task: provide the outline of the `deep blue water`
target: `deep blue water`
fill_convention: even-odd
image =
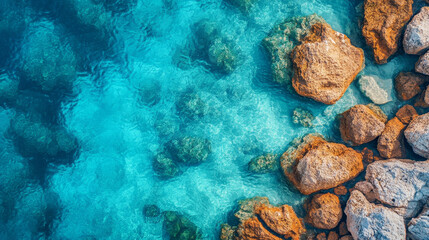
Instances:
[[[288,18],[316,13],[323,17],[334,29],[347,35],[354,45],[364,48],[366,55],[366,67],[361,73],[379,76],[386,87],[391,86],[393,77],[399,72],[412,70],[416,58],[404,55],[402,49],[385,65],[375,65],[360,33],[361,1],[343,0],[259,0],[247,14],[221,0],[112,0],[106,1],[84,0],[0,0],[0,90],[4,92],[6,82],[16,84],[16,94],[0,107],[0,239],[162,239],[162,223],[156,219],[147,219],[141,214],[144,204],[156,204],[163,211],[172,210],[184,213],[202,230],[205,239],[217,239],[220,223],[226,221],[237,200],[258,195],[267,196],[273,204],[290,204],[302,217],[305,197],[289,186],[280,172],[257,175],[247,172],[247,164],[252,157],[269,152],[282,153],[294,138],[316,131],[334,141],[341,142],[335,119],[338,114],[357,104],[371,102],[357,89],[357,82],[352,83],[343,98],[334,105],[328,106],[298,96],[273,83],[269,60],[260,43],[273,26]],[[240,65],[229,75],[213,70],[203,59],[190,63],[182,53],[188,51],[195,35],[193,26],[204,18],[214,21],[225,39],[237,46],[241,56]],[[168,180],[159,178],[152,169],[152,159],[162,146],[179,134],[202,137],[211,140],[212,152],[204,163],[186,168],[181,175]],[[207,107],[207,114],[196,120],[186,118],[176,110],[176,103],[184,92],[197,93]],[[292,123],[292,111],[297,107],[308,109],[316,117],[313,128],[305,128]],[[70,137],[56,145],[32,147],[25,139],[42,142],[63,133]],[[391,88],[391,102],[380,107],[391,117],[400,104]],[[164,122],[170,128],[170,134],[162,135],[156,126]],[[244,151],[250,145],[253,151]]]

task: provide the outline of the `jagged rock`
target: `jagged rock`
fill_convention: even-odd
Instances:
[[[285,21],[274,27],[266,38],[262,41],[262,45],[266,48],[270,55],[271,61],[271,69],[273,74],[274,82],[275,82],[287,88],[291,88],[291,81],[293,73],[291,56],[290,56],[295,46],[301,44],[303,39],[309,34],[312,25],[325,22],[323,19],[315,14],[303,17],[294,17]]]
[[[347,188],[345,186],[341,185],[339,186],[334,188],[334,193],[338,196],[346,195],[348,192]]]
[[[413,14],[412,9],[413,0],[394,0],[390,1],[380,0],[366,0],[364,3],[364,22],[362,30],[363,36],[365,37],[367,45],[369,45],[373,50],[375,61],[379,64],[386,63],[389,57],[397,51],[400,37],[402,33],[402,30]]]
[[[378,139],[377,149],[379,152],[381,157],[386,158],[400,158],[405,157],[404,133],[405,126],[398,118],[394,117],[386,123],[384,130]]]
[[[208,107],[198,94],[192,93],[185,93],[180,96],[180,97],[176,103],[176,108],[179,114],[187,118],[194,120],[199,119],[205,116],[208,112]]]
[[[165,178],[171,178],[176,176],[180,174],[181,172],[178,166],[173,160],[173,159],[166,154],[164,153],[158,153],[154,158],[152,164],[154,170],[160,177]]]
[[[418,114],[414,107],[410,105],[405,105],[399,109],[396,114],[396,117],[404,124],[409,124],[414,117],[418,116]]]
[[[366,146],[361,152],[361,153],[363,157],[363,161],[367,163],[372,163],[374,160],[374,155],[373,151],[369,149]]]
[[[415,153],[426,158],[429,158],[429,113],[427,113],[416,117],[412,120],[408,126],[405,131],[405,136],[408,142],[412,147]]]
[[[371,103],[366,105],[370,110],[376,114],[379,119],[385,123],[387,122],[388,118],[387,116],[380,107],[374,104]]]
[[[403,41],[404,49],[407,54],[422,54],[425,50],[429,49],[429,7],[423,7],[418,14],[416,14],[413,18],[408,24],[405,32]]]
[[[408,231],[410,234],[411,239],[416,240],[424,240],[428,239],[429,233],[429,209],[427,206],[421,213],[418,217],[412,219],[408,224]]]
[[[357,190],[354,190],[351,194],[346,206],[345,213],[347,216],[347,226],[352,235],[355,240],[380,239],[399,240],[397,239],[405,240],[406,234],[404,219],[393,211],[381,205],[376,205],[367,201],[367,200],[363,194]]]
[[[293,112],[293,117],[292,115],[293,123],[295,124],[299,124],[305,127],[312,127],[312,122],[315,118],[311,113],[310,111],[300,108],[295,108]]]
[[[429,52],[428,50],[425,54],[420,57],[416,63],[415,67],[415,71],[419,73],[421,73],[425,75],[429,75]]]
[[[398,74],[398,75],[395,79],[395,88],[397,92],[399,99],[406,101],[412,98],[418,94],[422,91],[422,86],[425,82],[429,82],[429,77],[423,75],[410,72],[402,72]]]
[[[188,218],[181,214],[177,212],[173,211],[165,211],[164,214],[164,221],[163,226],[169,236],[171,240],[179,240],[183,239],[190,240],[203,240],[202,235],[200,229],[192,222]]]
[[[346,142],[352,145],[359,145],[370,142],[379,136],[383,131],[385,127],[385,122],[384,118],[380,118],[380,115],[373,111],[367,106],[363,105],[356,105],[342,114],[340,121],[340,130],[342,139]]]
[[[235,233],[237,229],[237,227],[235,226],[230,226],[229,224],[225,223],[226,224],[222,224],[221,227],[220,240],[235,240]]]
[[[308,207],[308,212],[306,218],[306,222],[312,225],[317,228],[324,229],[332,229],[336,227],[340,221],[342,217],[342,210],[340,202],[337,196],[330,193],[324,194],[318,194],[313,197]]]
[[[361,92],[373,102],[380,105],[384,104],[390,101],[391,101],[387,92],[387,91],[380,87],[377,82],[382,81],[376,76],[362,76],[358,81]]]
[[[425,90],[422,92],[417,100],[414,105],[417,107],[428,108],[429,106],[429,86],[427,86]]]
[[[310,134],[306,136],[294,146],[292,146],[281,156],[281,164],[284,173],[288,178],[298,189],[302,193],[307,195],[323,189],[329,189],[337,186],[354,178],[363,170],[362,155],[356,152],[356,151],[341,144],[327,142],[321,137]]]
[[[227,0],[227,2],[231,3],[231,4],[236,6],[237,7],[242,11],[245,13],[249,13],[249,12],[251,8],[258,0]]]
[[[376,200],[376,196],[374,191],[374,187],[370,182],[364,181],[363,181],[356,183],[356,184],[352,190],[358,190],[363,194],[364,194],[366,198],[369,202],[373,202]]]
[[[363,67],[364,61],[364,57],[363,50],[353,46],[345,35],[335,31],[327,24],[323,24],[317,23],[312,26],[311,31],[305,38],[302,44],[294,48],[292,55],[294,70],[292,85],[298,94],[326,104],[333,104],[341,98],[353,80]]]
[[[174,158],[178,161],[188,165],[198,164],[206,160],[211,152],[211,143],[208,139],[204,139],[199,137],[194,137],[188,136],[172,140],[169,142],[167,148]]]
[[[251,159],[251,160],[248,165],[248,170],[255,173],[266,173],[271,172],[277,170],[279,165],[277,159],[277,155],[273,154],[266,154]]]

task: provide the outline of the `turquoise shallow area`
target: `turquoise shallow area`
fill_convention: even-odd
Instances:
[[[37,50],[44,47],[36,42],[54,32],[59,39],[53,41],[76,72],[69,73],[70,68],[53,68],[67,73],[73,79],[72,90],[62,96],[57,113],[60,125],[75,136],[79,144],[79,150],[68,164],[55,164],[55,159],[45,164],[33,163],[41,159],[21,157],[8,136],[9,122],[17,112],[14,108],[0,107],[0,169],[13,169],[0,176],[1,183],[8,200],[2,199],[0,211],[5,217],[0,223],[0,239],[162,239],[162,223],[157,219],[144,219],[142,212],[144,204],[157,204],[163,211],[172,210],[184,213],[202,230],[205,239],[216,239],[221,223],[228,220],[228,214],[236,205],[237,200],[258,195],[267,196],[273,204],[291,204],[299,215],[303,216],[302,203],[306,198],[291,187],[280,173],[254,175],[247,172],[247,164],[252,157],[268,152],[282,153],[294,138],[316,131],[337,142],[341,141],[335,119],[338,114],[357,104],[370,102],[359,92],[356,81],[351,85],[342,99],[332,106],[317,103],[288,92],[271,81],[270,64],[260,43],[274,25],[289,17],[318,13],[335,29],[347,35],[356,46],[363,47],[366,53],[366,67],[362,73],[380,76],[388,84],[399,71],[411,71],[417,58],[403,55],[402,50],[385,65],[374,65],[370,51],[366,48],[359,30],[361,1],[343,0],[290,0],[259,0],[247,14],[220,0],[155,0],[115,1],[67,0],[62,4],[51,1],[30,1],[24,4],[13,4],[8,0],[0,0],[1,14],[10,18],[10,22],[0,20],[0,30],[7,33],[1,43],[0,79],[29,77],[21,72],[27,57],[38,56]],[[152,168],[152,158],[162,146],[176,135],[160,135],[156,125],[164,119],[180,134],[203,137],[211,140],[212,152],[206,162],[187,168],[182,175],[168,180],[157,178]],[[181,67],[177,63],[182,60],[181,52],[193,37],[193,25],[203,19],[209,19],[217,23],[223,36],[238,47],[241,55],[240,65],[228,76],[209,68],[203,60]],[[188,91],[196,92],[207,105],[208,113],[200,119],[191,120],[179,115],[176,110],[176,102],[183,93]],[[308,109],[316,117],[313,128],[301,127],[292,123],[292,111],[297,107]],[[391,88],[392,101],[382,107],[391,117],[400,105]],[[47,169],[42,177],[35,177],[38,167]],[[256,146],[252,152],[242,151],[249,145]],[[28,79],[19,86],[32,85]]]

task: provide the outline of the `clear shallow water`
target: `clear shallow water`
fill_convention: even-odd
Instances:
[[[361,74],[379,75],[388,84],[399,71],[412,70],[416,58],[398,54],[387,65],[374,65],[370,52],[365,46],[359,30],[359,1],[330,1],[304,0],[300,1],[260,0],[247,15],[220,0],[200,1],[159,0],[107,1],[102,5],[90,0],[69,0],[59,3],[39,0],[24,4],[7,0],[1,0],[1,14],[9,17],[0,22],[0,30],[6,33],[2,41],[1,79],[20,79],[20,89],[34,90],[31,77],[23,70],[30,60],[48,55],[58,57],[41,65],[46,76],[67,73],[72,80],[72,91],[56,95],[46,91],[57,99],[56,111],[45,113],[55,119],[50,125],[62,126],[76,137],[80,149],[65,165],[59,158],[33,157],[21,157],[9,135],[9,123],[18,110],[6,107],[0,108],[1,152],[0,157],[2,197],[0,239],[28,239],[32,238],[73,239],[162,239],[162,222],[145,219],[142,214],[144,204],[156,204],[163,210],[174,210],[184,213],[201,229],[206,239],[217,239],[220,223],[226,221],[237,200],[258,195],[267,196],[273,204],[290,204],[302,216],[302,203],[306,198],[290,187],[280,173],[256,175],[248,173],[246,167],[252,157],[268,152],[282,153],[293,138],[316,131],[335,141],[341,142],[335,121],[336,115],[356,104],[370,102],[359,92],[356,81],[351,85],[342,99],[332,106],[326,106],[292,94],[271,82],[270,66],[265,52],[260,43],[274,25],[289,17],[318,13],[336,30],[350,36],[352,43],[366,50],[366,67]],[[215,20],[224,37],[238,46],[241,54],[241,64],[232,74],[224,75],[211,71],[203,60],[186,67],[178,67],[180,52],[193,37],[192,26],[202,19]],[[162,120],[167,120],[178,133],[207,138],[212,142],[212,152],[207,161],[199,165],[187,168],[182,175],[168,180],[162,180],[156,176],[152,168],[152,160],[155,153],[175,135],[161,136],[155,126]],[[208,114],[199,120],[189,120],[177,114],[175,103],[186,90],[196,92],[208,106]],[[309,109],[316,118],[312,129],[292,124],[292,111],[297,107]],[[391,116],[400,104],[391,90],[392,102],[381,107]],[[254,143],[258,148],[249,154],[242,153],[245,146]],[[65,68],[51,66],[63,59],[67,59]],[[46,46],[47,38],[52,42]]]

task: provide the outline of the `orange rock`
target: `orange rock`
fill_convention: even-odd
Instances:
[[[340,202],[338,196],[330,193],[324,194],[318,194],[314,196],[308,208],[308,212],[306,218],[306,222],[312,225],[317,228],[324,229],[332,229],[336,227],[340,221],[342,217],[342,210]]]
[[[428,85],[424,92],[422,92],[414,105],[417,107],[428,108],[429,106],[429,87]]]
[[[373,50],[375,61],[379,64],[386,63],[389,57],[397,51],[400,37],[402,33],[402,30],[413,14],[412,9],[413,0],[365,0],[364,5],[364,24],[362,30],[363,35],[365,38],[367,43]]]
[[[338,234],[336,232],[332,231],[330,232],[329,233],[327,240],[338,240],[339,238]]]
[[[339,186],[335,188],[334,189],[334,193],[339,196],[344,195],[348,194],[346,193],[348,192],[346,187],[342,185]]]
[[[342,139],[346,142],[352,145],[359,145],[370,142],[379,136],[383,132],[385,125],[383,120],[372,110],[368,107],[364,105],[356,105],[342,114],[340,121],[340,130]]]
[[[405,125],[396,117],[395,117],[388,121],[383,132],[379,138],[378,141],[377,149],[382,157],[390,159],[391,158],[401,158],[405,157],[404,133]]]
[[[237,231],[238,239],[243,240],[281,240],[281,238],[277,237],[269,232],[258,219],[257,217],[252,217],[241,223],[238,227]]]
[[[362,155],[357,152],[353,149],[349,148],[342,144],[328,142],[321,137],[310,134],[306,136],[295,146],[290,147],[281,157],[281,164],[285,175],[297,188],[300,192],[307,195],[323,189],[329,189],[337,186],[354,178],[363,170]]]
[[[292,57],[294,69],[294,74],[292,80],[292,85],[298,94],[326,104],[333,104],[341,98],[353,80],[363,67],[364,61],[364,57],[363,50],[352,45],[346,36],[333,30],[328,24],[317,23],[313,25],[310,34],[305,38],[303,43],[295,47],[292,53]]]
[[[401,122],[405,124],[409,124],[414,117],[418,116],[418,114],[412,105],[405,105],[399,109],[396,114],[396,116]]]
[[[327,240],[326,235],[326,233],[322,232],[323,233],[319,233],[316,237],[316,240]]]
[[[421,87],[425,82],[429,82],[429,77],[426,76],[421,74],[409,72],[400,72],[395,79],[395,88],[399,99],[404,100],[404,101],[409,100],[414,97],[422,91]]]

